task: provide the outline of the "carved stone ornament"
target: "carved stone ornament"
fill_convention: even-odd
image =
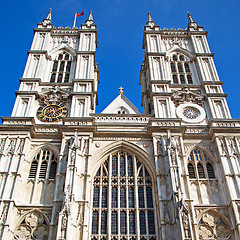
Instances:
[[[185,87],[180,90],[173,92],[172,96],[172,100],[173,100],[176,106],[180,105],[180,104],[189,102],[197,104],[201,106],[202,104],[203,97],[200,92],[188,90],[190,89],[187,87]]]
[[[230,228],[223,220],[218,214],[212,211],[208,211],[204,213],[201,218],[198,225],[198,231],[199,239],[209,240],[210,239],[231,239],[231,230]]]
[[[70,90],[71,89],[62,89],[60,85],[56,85],[51,88],[46,88],[42,89],[42,92],[40,92],[38,98],[40,102],[41,103],[51,101],[57,101],[66,102],[68,98]]]
[[[15,232],[15,239],[24,240],[36,239],[40,239],[43,240],[48,239],[49,229],[49,227],[45,220],[43,215],[39,212],[37,211],[33,211],[25,215]]]

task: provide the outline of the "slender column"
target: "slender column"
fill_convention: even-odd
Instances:
[[[62,201],[59,201],[59,192],[61,180],[61,173],[63,162],[65,157],[66,143],[65,135],[63,135],[62,138],[61,148],[59,158],[59,162],[56,177],[56,183],[55,187],[53,204],[51,220],[48,240],[52,240],[54,228],[57,223],[57,218],[58,220],[57,214],[59,213],[56,211],[60,210],[60,205]],[[60,224],[59,222],[58,224]]]

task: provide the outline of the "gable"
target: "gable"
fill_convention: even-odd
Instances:
[[[126,98],[123,94],[119,94],[119,96],[112,101],[102,112],[104,114],[141,114],[141,112]]]

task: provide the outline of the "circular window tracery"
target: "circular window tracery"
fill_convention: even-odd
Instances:
[[[181,104],[177,107],[176,112],[176,114],[180,119],[181,117],[184,122],[193,123],[198,123],[202,122],[205,118],[206,117],[206,113],[204,109],[200,106],[198,104],[190,103],[184,103],[186,104]]]
[[[184,109],[183,110],[183,114],[186,118],[191,119],[195,119],[200,115],[200,111],[197,109],[192,107],[188,107]]]

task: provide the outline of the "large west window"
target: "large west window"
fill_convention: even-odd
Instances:
[[[135,155],[120,151],[108,156],[104,163],[101,165],[94,178],[92,202],[92,219],[91,238],[95,240],[99,239],[103,240],[111,238],[111,239],[132,240],[138,239],[145,240],[156,240],[155,223],[155,217],[153,195],[152,179],[143,163],[135,156]]]

